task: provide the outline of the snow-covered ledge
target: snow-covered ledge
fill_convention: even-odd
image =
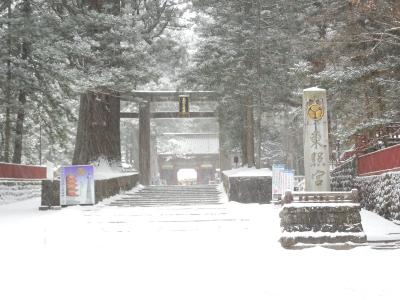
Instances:
[[[366,237],[361,223],[360,206],[356,189],[349,192],[297,192],[291,193],[289,190],[285,195],[284,204],[280,212],[282,235],[280,239],[282,247],[291,247],[298,243],[314,244],[335,243],[350,243],[361,244],[366,243]]]
[[[139,173],[122,173],[115,176],[100,176],[100,179],[95,178],[95,198],[96,204],[104,199],[115,195],[123,191],[130,190],[136,186],[139,180]],[[60,207],[60,180],[42,180],[42,190],[41,205],[40,209],[44,209],[52,207]]]
[[[238,168],[236,169],[228,170],[222,172],[222,178],[225,190],[230,201],[234,201],[244,203],[270,203],[272,196],[272,173],[270,169],[266,168],[259,169],[251,168]]]

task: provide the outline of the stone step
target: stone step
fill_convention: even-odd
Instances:
[[[218,195],[213,196],[205,195],[171,195],[173,196],[166,194],[168,195],[157,194],[149,195],[135,194],[137,195],[131,194],[133,195],[123,195],[122,198],[140,198],[138,199],[145,198],[151,198],[170,199],[189,198],[201,198],[205,199],[212,198],[217,199],[218,197]]]
[[[218,195],[221,193],[207,192],[192,192],[194,191],[186,192],[170,192],[166,191],[162,192],[163,191],[158,192],[152,191],[147,191],[143,192],[130,193],[132,192],[126,193],[126,194],[130,195],[134,194],[153,195],[153,194],[160,195],[206,195],[213,196]]]
[[[194,193],[199,193],[203,192],[208,193],[218,193],[218,191],[216,190],[154,190],[150,189],[146,190],[142,189],[144,190],[140,190],[140,192],[164,192],[177,193],[182,192],[189,193],[193,192]]]
[[[195,203],[193,204],[202,203],[207,204],[211,203],[215,204],[219,204],[219,202],[215,201],[206,201],[202,200],[196,201],[160,201],[156,200],[138,201],[123,201],[117,200],[119,201],[114,201],[111,203],[135,203],[133,204],[142,203],[146,204],[150,203],[171,204],[176,204],[176,203],[180,204],[181,203],[186,204]]]
[[[164,190],[216,190],[217,188],[217,186],[207,187],[192,187],[174,186],[147,186],[142,189]]]
[[[197,202],[195,201],[202,202],[200,201],[207,202],[220,202],[219,199],[201,198],[190,198],[172,199],[152,198],[122,198],[115,201],[123,201],[140,202],[147,201],[166,202]]]
[[[197,192],[195,193],[201,192],[218,193],[219,191],[214,189],[210,190],[211,189],[197,189],[183,190],[177,189],[171,190],[153,189],[143,189],[139,191],[142,192],[178,192]]]
[[[181,188],[168,189],[150,188],[143,188],[145,189],[141,189],[141,191],[210,191],[210,192],[214,191],[218,191],[219,190],[212,188],[214,189],[179,189]]]
[[[177,188],[189,188],[193,189],[198,188],[216,188],[219,186],[217,185],[148,185],[150,186],[145,186],[145,188],[158,188],[162,189]]]
[[[135,192],[129,192],[121,196],[121,198],[111,202],[110,206],[122,206],[126,207],[133,206],[149,207],[162,206],[184,206],[219,205],[221,204],[219,198],[220,193],[217,189],[217,185],[199,185],[197,186],[147,186],[140,190]]]
[[[191,206],[203,206],[208,204],[200,203],[157,203],[118,203],[114,202],[109,204],[110,206],[125,207],[155,207],[174,206],[186,207]],[[208,205],[215,205],[215,203],[211,203]]]
[[[167,193],[169,192],[162,193],[158,192],[150,193],[144,193],[138,192],[140,193],[127,193],[124,195],[135,195],[150,196],[154,195],[159,196],[168,196],[172,197],[181,196],[192,196],[190,195],[199,196],[206,196],[211,197],[220,195],[220,193]]]

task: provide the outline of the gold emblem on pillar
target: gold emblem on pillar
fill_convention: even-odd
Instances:
[[[324,115],[324,110],[319,100],[314,101],[310,100],[308,106],[307,114],[309,118],[316,121],[321,120]]]

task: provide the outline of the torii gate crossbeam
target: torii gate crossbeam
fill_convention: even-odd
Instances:
[[[149,185],[151,181],[151,176],[150,167],[151,163],[150,134],[150,122],[151,118],[215,118],[217,114],[213,111],[209,112],[191,112],[185,116],[180,115],[179,112],[150,112],[150,102],[177,101],[180,95],[185,95],[189,96],[191,102],[213,102],[209,99],[215,96],[215,92],[211,91],[135,91],[122,97],[121,101],[128,101],[139,102],[139,113],[120,112],[120,118],[139,118],[139,161],[140,183],[144,185]]]

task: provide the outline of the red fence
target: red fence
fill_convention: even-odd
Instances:
[[[390,171],[400,171],[400,145],[396,145],[391,147],[390,147],[370,153],[358,157],[357,166],[358,175],[363,176],[374,175]]]
[[[47,171],[46,167],[37,166],[23,165],[3,163],[0,163],[0,178],[6,178],[29,179],[45,179],[47,176]]]

